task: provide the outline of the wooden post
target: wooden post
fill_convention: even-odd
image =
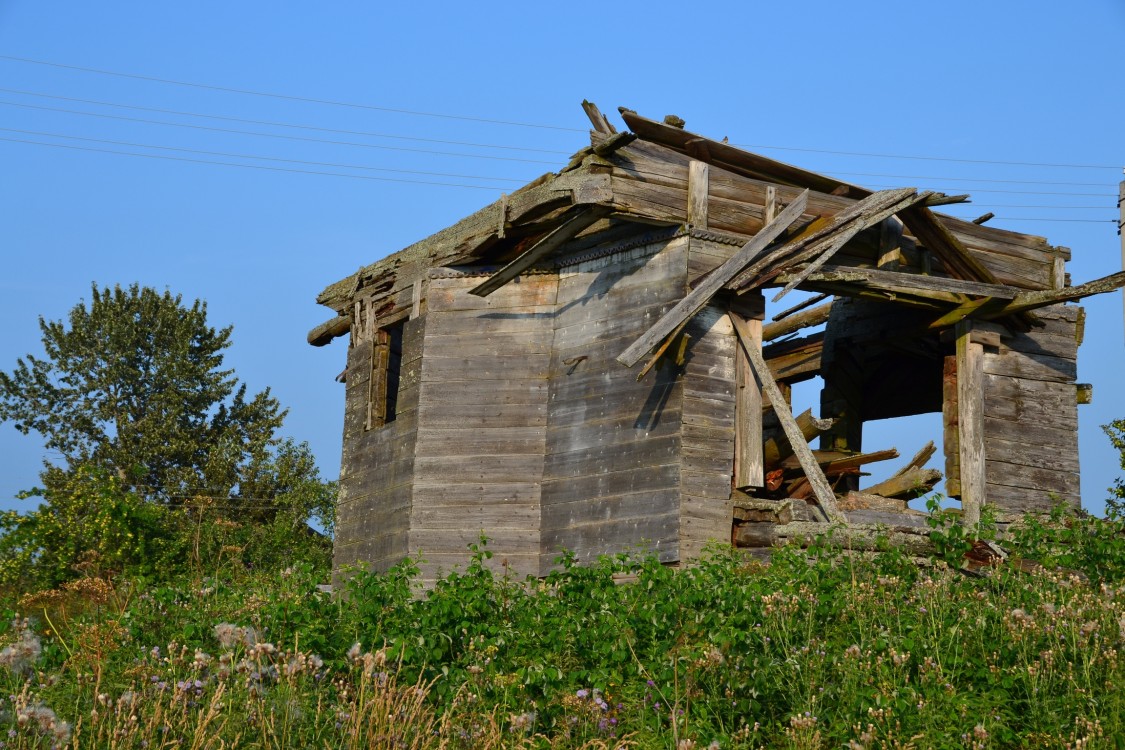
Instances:
[[[777,188],[773,185],[767,185],[766,190],[766,194],[764,210],[764,224],[767,224],[776,218],[778,210]]]
[[[707,228],[708,220],[709,163],[694,160],[689,163],[687,206],[686,216],[688,224],[694,227]]]
[[[878,269],[896,270],[900,267],[901,255],[900,246],[904,228],[903,223],[897,217],[893,216],[883,221],[880,226],[880,237],[879,258],[877,264]]]
[[[983,345],[971,340],[972,322],[964,321],[956,325],[956,365],[958,408],[958,442],[960,465],[962,524],[975,533],[980,520],[980,512],[985,500],[985,487],[986,475],[985,466],[983,396]]]
[[[736,347],[736,414],[734,484],[735,488],[752,487],[759,488],[765,486],[764,452],[761,385],[755,375],[748,355],[741,345]],[[750,344],[761,353],[764,310],[764,298],[761,293],[746,295],[738,301],[748,303],[747,308],[733,311],[746,317],[746,327]]]
[[[742,348],[745,352],[764,391],[768,397],[787,437],[812,488],[818,503],[831,522],[845,523],[846,519],[837,506],[835,495],[799,428],[759,349],[755,347],[747,323],[737,313],[731,313],[730,317]]]

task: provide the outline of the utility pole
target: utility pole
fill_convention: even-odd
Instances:
[[[1119,216],[1117,224],[1117,232],[1120,238],[1122,261],[1122,269],[1125,270],[1125,178],[1119,184],[1119,196],[1118,200]],[[1123,305],[1125,305],[1125,288],[1123,288]],[[1122,172],[1125,173],[1125,167]]]

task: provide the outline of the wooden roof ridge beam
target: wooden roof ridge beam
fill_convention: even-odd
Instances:
[[[676,306],[662,317],[618,356],[617,361],[630,368],[656,345],[671,334],[685,321],[695,316],[735,275],[767,249],[775,239],[802,215],[807,205],[809,191],[806,189],[770,223],[766,225],[738,251],[685,296]]]
[[[898,190],[880,191],[860,201],[851,208],[856,212],[854,218],[817,244],[815,248],[810,248],[806,254],[810,255],[815,251],[820,251],[818,255],[777,293],[772,301],[777,302],[825,263],[838,251],[860,232],[885,220],[905,209],[927,199],[931,195],[929,192],[917,193],[915,188],[903,188]]]
[[[991,319],[1029,311],[1059,303],[1081,299],[1125,287],[1125,270],[1076,286],[1039,291],[1021,292],[1006,304],[982,316],[983,319]]]
[[[847,520],[837,507],[835,495],[824,473],[808,445],[781,392],[773,378],[770,370],[761,352],[754,341],[746,321],[736,313],[730,311],[729,315],[741,346],[746,353],[757,378],[769,400],[812,488],[817,502],[831,521],[843,523]]]
[[[623,119],[629,129],[643,139],[666,146],[698,158],[706,153],[705,161],[728,170],[754,178],[800,188],[808,188],[825,193],[830,193],[837,189],[846,188],[845,195],[852,198],[862,198],[871,194],[870,190],[741,149],[728,143],[704,137],[686,130],[646,118],[627,108],[618,107]]]
[[[609,207],[595,205],[580,209],[572,216],[537,242],[531,247],[483,282],[468,292],[480,297],[486,297],[509,282],[560,247],[579,233],[610,213]]]

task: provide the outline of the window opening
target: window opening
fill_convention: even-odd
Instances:
[[[396,420],[398,406],[398,395],[401,376],[403,353],[403,335],[407,320],[404,317],[401,321],[378,328],[373,341],[372,364],[367,429],[374,429]]]

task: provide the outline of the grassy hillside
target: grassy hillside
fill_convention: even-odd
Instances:
[[[936,561],[920,566],[893,550],[860,558],[828,544],[778,550],[767,565],[719,549],[698,566],[675,571],[648,560],[612,559],[592,568],[565,567],[543,582],[497,579],[481,565],[488,552],[481,546],[473,564],[441,581],[427,597],[416,595],[408,563],[386,575],[357,575],[342,599],[317,590],[325,571],[305,566],[268,573],[226,569],[157,587],[135,579],[80,578],[58,589],[27,594],[7,593],[0,644],[0,748],[60,747],[650,748],[1125,747],[1125,667],[1119,654],[1125,629],[1122,522],[1061,519],[1025,530],[1012,546],[1046,567],[1005,565],[979,578]],[[953,560],[958,555],[954,538],[942,550]]]

